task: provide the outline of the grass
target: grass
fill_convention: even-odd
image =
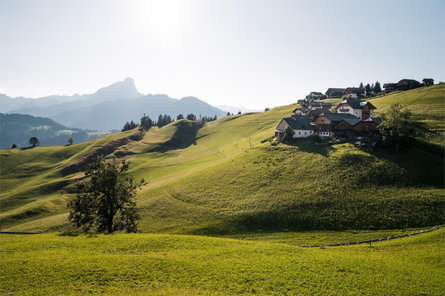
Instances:
[[[258,114],[228,116],[206,124],[201,128],[192,125],[186,120],[173,123],[162,128],[153,127],[141,141],[134,141],[120,147],[112,154],[132,161],[131,172],[136,178],[143,178],[150,183],[136,195],[142,218],[140,228],[145,232],[223,235],[259,231],[288,231],[318,229],[340,230],[374,229],[399,229],[413,227],[427,227],[443,223],[445,219],[442,209],[445,203],[444,184],[444,158],[428,143],[396,154],[383,150],[370,154],[359,150],[350,145],[340,145],[317,147],[307,140],[296,141],[293,145],[275,144],[268,141],[280,119],[288,115],[296,106],[291,105],[277,108]],[[0,216],[4,229],[19,231],[67,230],[65,200],[73,191],[73,182],[83,174],[62,175],[61,171],[111,140],[130,135],[135,131],[127,131],[82,144],[67,146],[39,147],[27,150],[0,150],[2,191],[0,198],[2,209]],[[392,101],[420,102],[413,99],[413,93],[420,93],[423,100],[434,109],[440,100],[442,85],[377,98],[372,102],[382,109]],[[178,131],[186,132],[194,142],[178,137]]]
[[[148,234],[84,235],[75,236],[50,234],[28,236],[2,235],[2,251],[0,255],[2,266],[0,276],[2,284],[0,290],[3,295],[95,295],[169,295],[173,294],[188,295],[297,295],[443,295],[444,279],[444,230],[434,232],[387,242],[374,244],[370,247],[366,245],[329,248],[301,248],[287,244],[194,236]]]

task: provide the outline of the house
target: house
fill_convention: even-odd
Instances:
[[[299,107],[301,108],[297,108],[293,110],[294,115],[306,115],[306,114],[310,109],[303,107]]]
[[[431,78],[425,78],[421,81],[423,82],[423,86],[429,86],[434,85],[434,80]]]
[[[372,118],[373,116],[373,110],[377,108],[367,101],[362,101],[351,99],[346,99],[338,104],[335,108],[336,112],[345,114],[348,113],[354,115],[359,118],[362,119]]]
[[[316,91],[312,92],[307,96],[306,95],[306,99],[311,98],[315,100],[317,100],[321,99],[324,95],[324,94],[320,92],[314,92]]]
[[[310,110],[306,113],[311,119],[315,119],[317,117],[322,114],[332,113],[330,109],[324,109],[319,108]]]
[[[365,96],[365,90],[362,88],[349,87],[345,89],[345,95],[349,96],[351,98],[360,98]]]
[[[318,117],[314,119],[313,124],[315,125],[315,129],[314,134],[324,137],[333,137],[335,134],[336,125],[344,119],[355,119],[360,120],[355,116],[351,114],[345,113],[344,114],[340,113],[325,113],[327,114],[322,114],[318,116]]]
[[[327,97],[336,98],[340,98],[345,94],[345,90],[347,89],[341,88],[329,88],[325,93]]]
[[[293,115],[293,116],[287,118],[283,118],[278,125],[276,129],[275,134],[276,138],[280,141],[284,139],[286,129],[289,128],[294,132],[293,138],[306,138],[314,134],[314,127],[311,123],[309,116],[305,115],[297,116]]]
[[[396,90],[399,90],[402,91],[417,88],[421,86],[421,85],[418,81],[411,79],[403,79],[399,81],[396,86]]]
[[[382,118],[369,118],[364,120],[356,119],[351,119],[342,119],[335,127],[335,136],[341,137],[352,138],[356,136],[374,136],[379,134],[378,125],[382,122]]]
[[[386,83],[383,85],[384,91],[385,94],[390,93],[396,90],[397,83]]]
[[[331,109],[332,107],[332,103],[317,102],[313,102],[313,101],[309,103],[308,107],[311,109]]]

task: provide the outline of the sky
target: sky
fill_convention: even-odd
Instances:
[[[232,1],[126,0],[0,0],[0,92],[12,96],[38,97],[57,94],[68,95],[89,93],[127,77],[132,77],[140,93],[162,93],[174,98],[195,96],[213,105],[228,105],[259,109],[294,103],[312,91],[324,92],[330,87],[346,87],[375,82],[396,82],[404,78],[417,79],[434,78],[436,82],[445,80],[445,1],[283,1],[279,0],[259,1],[236,0]]]

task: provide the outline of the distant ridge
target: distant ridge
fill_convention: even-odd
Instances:
[[[88,94],[68,96],[48,96],[35,99],[19,97],[12,98],[4,94],[0,94],[0,113],[17,113],[50,118],[68,127],[106,131],[113,130],[120,130],[126,121],[138,121],[144,113],[156,120],[159,114],[167,114],[175,118],[179,113],[185,115],[192,113],[197,115],[222,117],[227,113],[195,97],[185,97],[179,100],[171,98],[164,94],[152,94],[144,95],[138,92],[132,78],[126,78],[122,81],[119,81],[108,86],[101,88],[92,94]]]

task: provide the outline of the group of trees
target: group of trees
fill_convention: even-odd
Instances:
[[[162,115],[159,115],[157,121],[153,121],[150,117],[144,114],[141,119],[139,124],[135,122],[131,121],[125,123],[121,131],[125,131],[133,129],[139,126],[144,129],[147,130],[154,126],[162,127],[171,123],[175,121],[171,116],[166,114]],[[185,118],[183,114],[177,114],[176,120],[187,119],[193,121],[209,122],[217,119],[217,115],[213,116],[206,116],[199,115],[199,118],[194,114],[190,113],[185,116]]]
[[[367,97],[371,97],[377,95],[377,94],[382,92],[382,89],[380,84],[379,81],[376,81],[376,83],[370,85],[369,83],[364,86],[361,82],[359,88],[364,89],[365,91],[365,96]]]

